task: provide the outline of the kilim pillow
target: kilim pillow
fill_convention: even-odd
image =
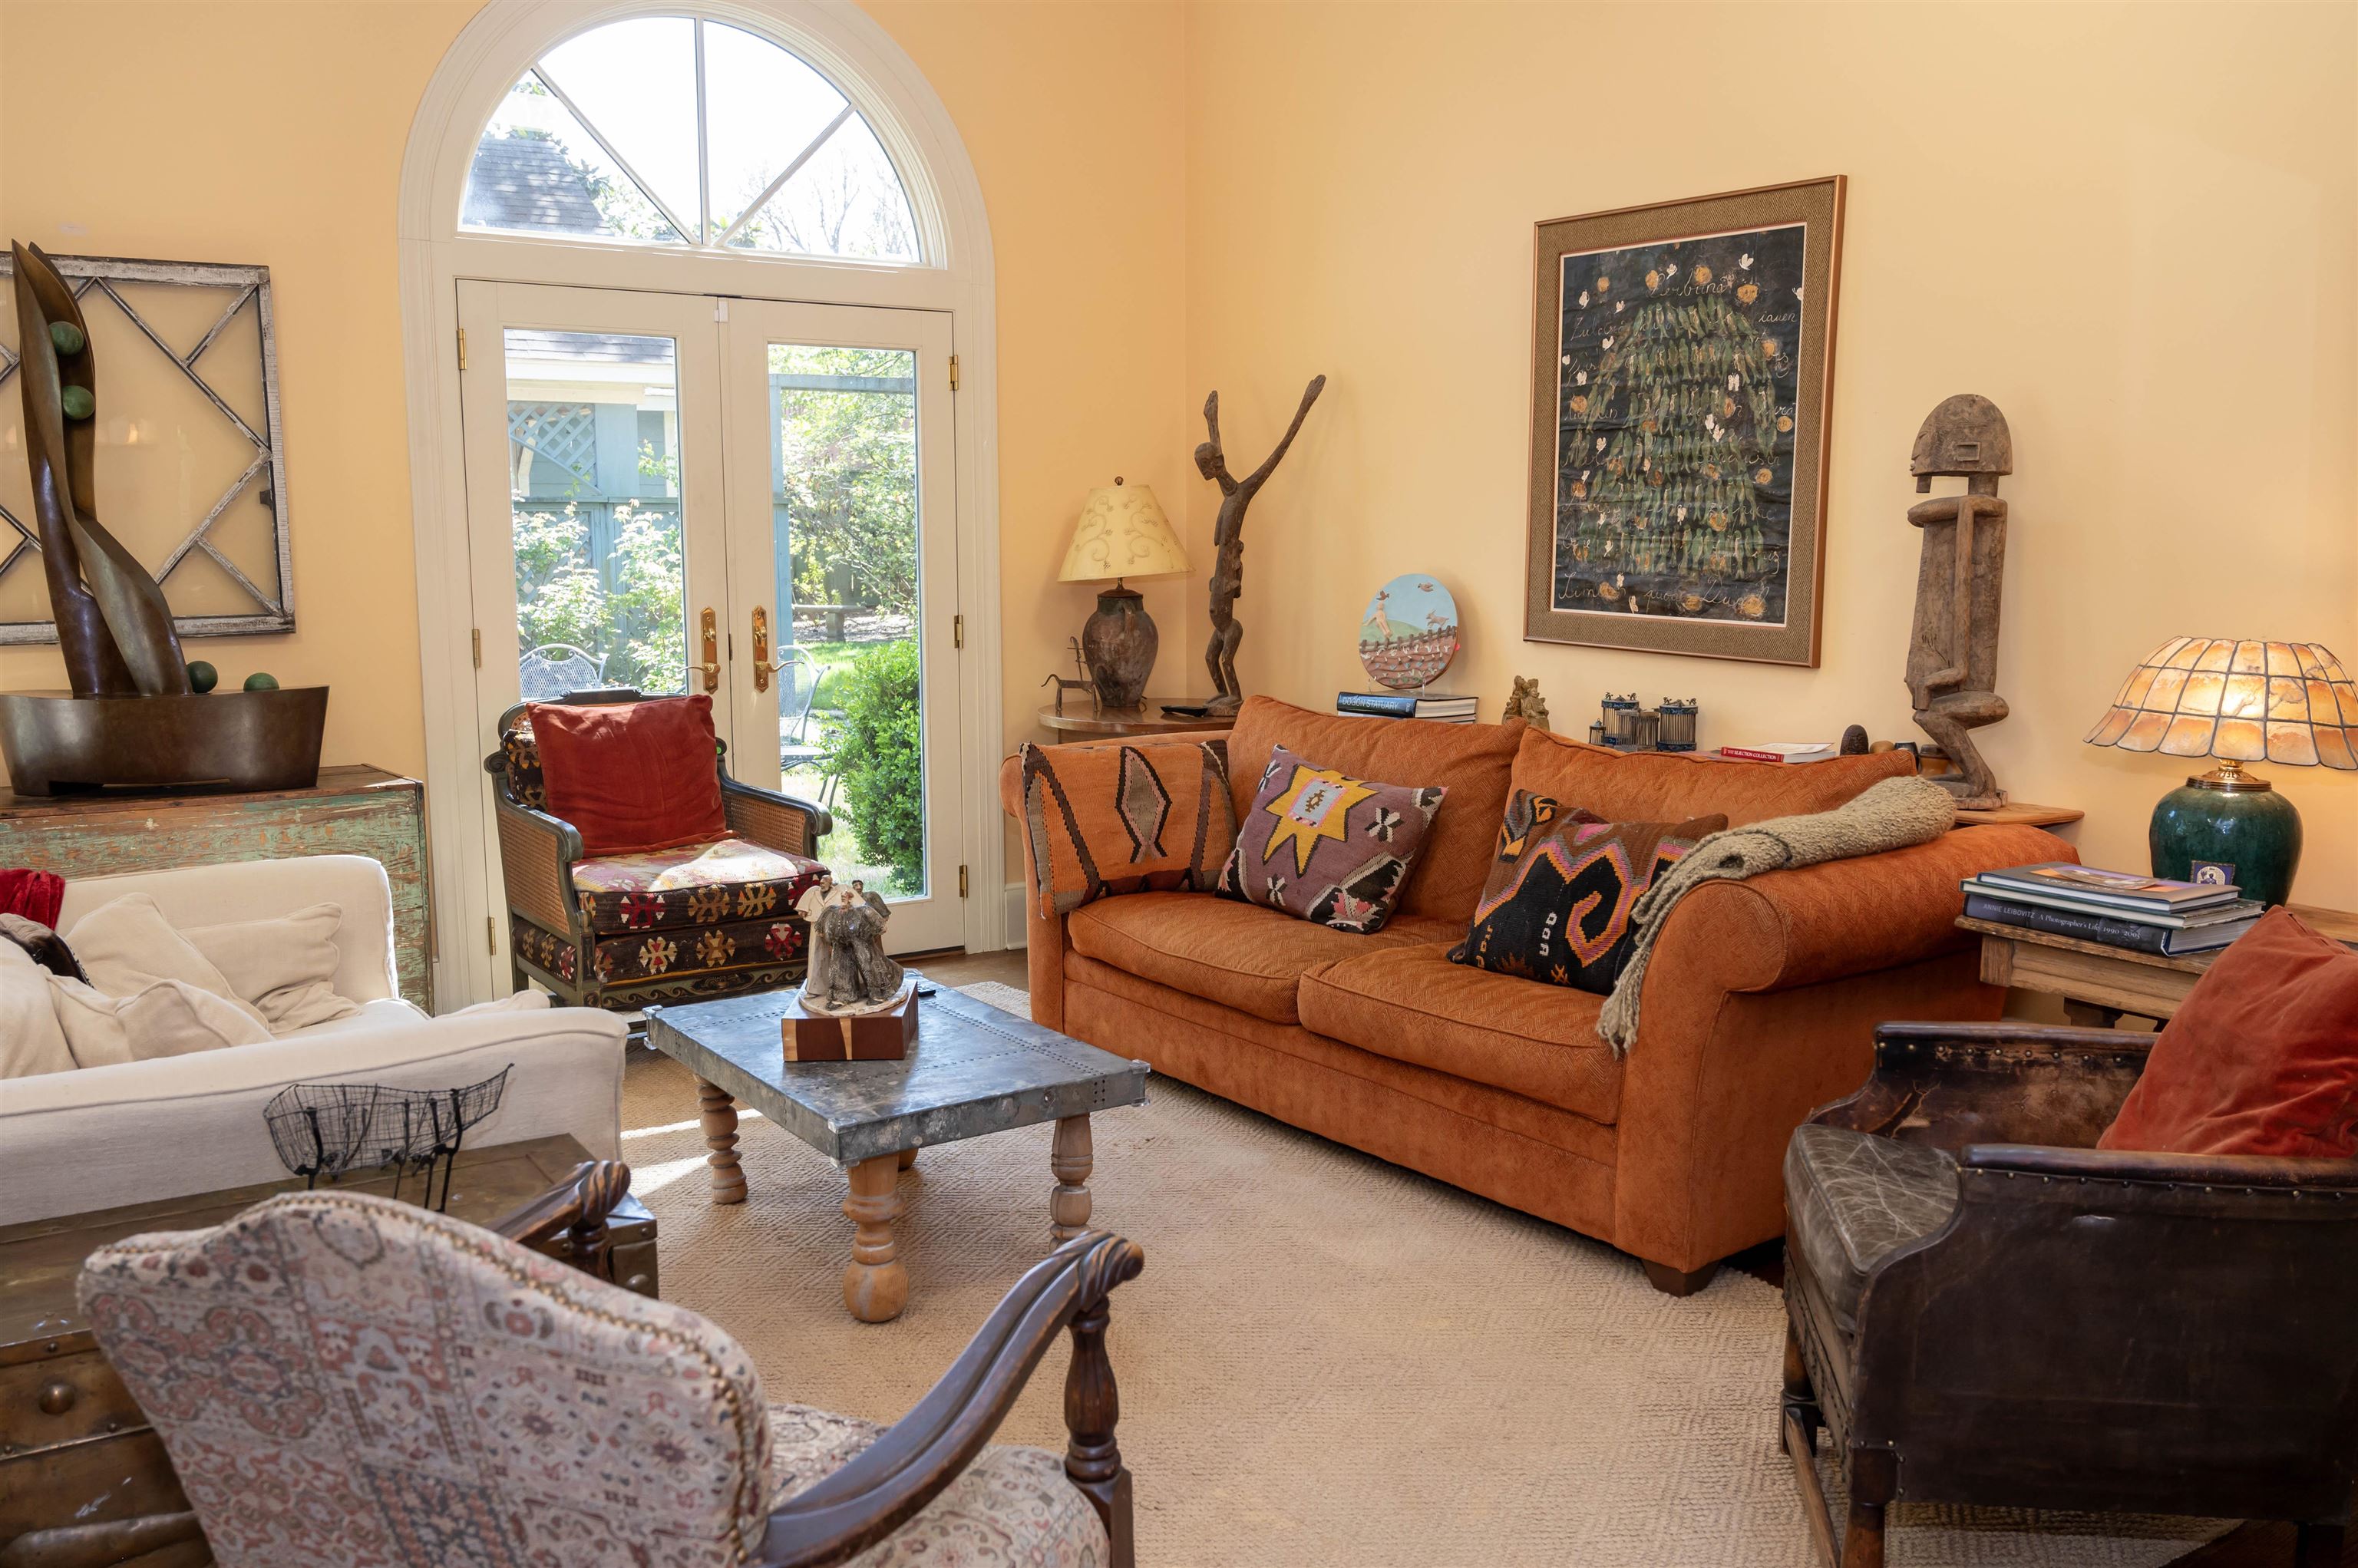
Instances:
[[[1431,821],[1447,792],[1445,786],[1408,786],[1364,782],[1311,764],[1281,746],[1275,747],[1238,833],[1235,849],[1221,872],[1217,891],[1222,896],[1268,906],[1336,929],[1365,934],[1378,931],[1388,921],[1421,852]]]
[[[1050,918],[1105,896],[1151,891],[1210,891],[1237,836],[1224,748],[1219,742],[1149,741],[1134,745],[1042,748],[1026,742],[1020,751],[1024,823],[1040,914]]]
[[[1677,823],[1615,823],[1526,790],[1517,790],[1510,798],[1482,898],[1466,938],[1448,955],[1453,963],[1608,995],[1635,946],[1628,914],[1640,895],[1703,837],[1727,827],[1725,816],[1714,815]]]

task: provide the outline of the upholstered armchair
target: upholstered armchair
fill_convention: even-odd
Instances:
[[[626,855],[590,856],[575,827],[549,813],[539,753],[521,704],[500,721],[501,748],[484,761],[492,778],[515,984],[535,979],[567,1003],[632,1012],[651,1003],[734,995],[798,983],[804,973],[808,933],[793,906],[821,872],[816,848],[833,824],[827,812],[814,804],[732,780],[723,753],[716,757],[728,832],[713,842]],[[642,694],[618,689],[569,695],[561,701],[579,706],[638,701]]]
[[[693,1313],[631,1293],[492,1233],[433,1213],[358,1194],[312,1192],[273,1198],[211,1231],[135,1238],[93,1253],[81,1276],[81,1303],[104,1353],[159,1434],[221,1568],[362,1568],[394,1562],[472,1568],[561,1562],[578,1568],[806,1568],[1003,1562],[1087,1568],[1131,1563],[1130,1483],[1115,1442],[1116,1389],[1104,1345],[1108,1293],[1143,1265],[1139,1248],[1100,1232],[1070,1240],[1022,1277],[934,1390],[891,1428],[767,1399],[743,1347]],[[1053,1340],[1069,1328],[1074,1346],[1065,1391],[1068,1454],[986,1444]]]
[[[1872,1078],[1796,1130],[1786,1159],[1788,1339],[1782,1429],[1823,1558],[1844,1568],[1879,1568],[1887,1504],[1912,1500],[2297,1520],[2300,1568],[2340,1564],[2358,1445],[2358,1161],[2151,1154],[2093,1149],[2143,1068],[2150,1036],[2001,1023],[1889,1023],[1879,1029]],[[1835,1442],[1848,1480],[1848,1519],[1838,1545],[1812,1453],[1822,1426]]]

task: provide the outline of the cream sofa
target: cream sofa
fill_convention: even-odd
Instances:
[[[464,1087],[514,1065],[499,1110],[468,1135],[479,1146],[568,1132],[595,1157],[618,1156],[625,1025],[616,1015],[516,999],[433,1018],[398,997],[394,965],[390,888],[382,866],[362,856],[326,856],[189,868],[68,882],[58,928],[70,946],[75,925],[93,909],[126,894],[146,892],[176,927],[267,918],[325,901],[341,905],[335,990],[362,1004],[360,1013],[255,1044],[0,1081],[0,1226],[286,1177],[262,1114],[278,1090],[297,1081],[346,1080],[416,1087]]]

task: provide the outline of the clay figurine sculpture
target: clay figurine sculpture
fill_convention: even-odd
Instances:
[[[46,579],[70,694],[0,693],[0,745],[15,792],[36,795],[117,785],[297,789],[316,784],[327,688],[208,695],[186,665],[162,588],[95,515],[95,351],[71,288],[38,247],[11,246],[27,466]]]
[[[856,879],[847,887],[832,883],[811,921],[809,969],[798,999],[806,1012],[832,1017],[882,1011],[896,1005],[904,989],[904,968],[883,953],[883,935],[891,915],[884,900]]]
[[[1323,373],[1310,381],[1293,419],[1280,442],[1260,467],[1240,481],[1233,478],[1226,462],[1218,424],[1218,392],[1209,394],[1204,410],[1209,438],[1195,449],[1195,462],[1204,478],[1217,481],[1224,496],[1215,527],[1216,564],[1209,586],[1209,604],[1213,631],[1206,650],[1206,662],[1217,692],[1202,710],[1208,716],[1232,715],[1240,708],[1242,693],[1235,670],[1235,655],[1243,633],[1232,609],[1242,589],[1242,525],[1247,510],[1288,449],[1326,381]]]
[[[1502,710],[1502,719],[1520,717],[1532,727],[1541,730],[1550,729],[1547,701],[1539,691],[1536,677],[1513,676],[1511,692]]]
[[[1916,721],[1936,741],[1955,770],[1934,779],[1953,795],[1959,810],[1994,810],[2006,800],[1988,763],[1969,738],[1969,730],[2004,719],[2009,707],[1995,691],[2007,503],[1997,497],[1998,479],[2012,472],[2011,436],[2002,412],[1986,397],[1963,394],[1945,400],[1930,414],[1916,438],[1909,465],[1920,492],[1928,492],[1934,476],[1965,477],[1965,493],[1916,503],[1907,520],[1924,533],[1907,677]]]

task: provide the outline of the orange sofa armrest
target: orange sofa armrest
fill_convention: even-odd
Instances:
[[[1699,985],[1736,992],[1780,989],[1894,968],[1967,946],[1977,939],[1954,925],[1963,908],[1960,881],[1981,872],[2046,860],[2077,860],[2071,846],[2041,829],[2014,825],[1956,827],[1926,844],[1742,880],[1707,882],[1682,897],[1664,924],[1645,979],[1648,1007],[1657,987],[1682,989]]]

